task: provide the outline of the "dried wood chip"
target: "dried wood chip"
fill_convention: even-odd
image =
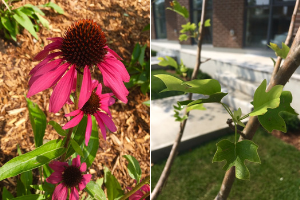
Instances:
[[[21,112],[25,111],[27,109],[25,106],[24,108],[20,108],[8,111],[7,110],[8,115],[15,115],[20,113]]]

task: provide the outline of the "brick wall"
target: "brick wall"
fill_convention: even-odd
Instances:
[[[181,15],[177,14],[178,15],[177,22],[178,36],[179,38],[179,32],[182,28],[181,25],[186,24],[186,20]],[[179,3],[186,8],[187,8],[187,9],[191,15],[190,6],[190,0],[178,0]],[[192,44],[191,39],[189,39],[186,41],[180,42],[180,44]],[[177,40],[179,41],[178,38]],[[189,20],[190,22],[190,19]]]
[[[244,11],[245,7],[244,5],[244,1],[240,0],[213,0],[213,46],[216,47],[243,48],[243,37],[244,15]],[[234,34],[232,37],[230,34],[230,30],[234,30]]]
[[[167,39],[170,40],[178,40],[179,34],[179,30],[177,26],[177,20],[179,16],[178,15],[178,14],[171,10],[166,9],[165,12],[166,19],[166,23]],[[173,0],[165,0],[165,8],[170,7],[170,2]]]

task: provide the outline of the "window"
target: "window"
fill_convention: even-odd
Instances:
[[[165,9],[165,4],[164,0],[154,0],[156,1],[152,2],[153,7],[152,8],[153,10],[155,27],[156,37],[157,39],[166,38],[167,38],[166,27]]]

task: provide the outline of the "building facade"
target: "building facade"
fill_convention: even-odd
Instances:
[[[204,44],[211,44],[215,47],[240,48],[266,48],[270,42],[275,43],[281,46],[281,43],[285,41],[290,24],[296,0],[207,0],[205,19],[211,19],[211,26],[204,29]],[[152,10],[151,39],[167,39],[171,41],[177,41],[180,34],[181,25],[186,23],[185,19],[181,16],[174,12],[166,9],[170,4],[171,0],[156,0],[152,2]],[[200,20],[202,9],[202,0],[177,0],[181,5],[186,7],[190,14],[190,21],[197,24]],[[300,23],[300,14],[296,18],[294,33],[298,30]],[[183,44],[192,44],[196,42],[190,39],[187,41],[181,43]]]

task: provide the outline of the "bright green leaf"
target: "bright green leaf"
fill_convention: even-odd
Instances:
[[[44,200],[45,198],[45,196],[44,195],[36,194],[29,194],[31,195],[20,196],[9,200]]]
[[[196,104],[191,106],[190,105],[187,109],[187,112],[190,112],[192,110],[206,110],[206,109],[203,104]]]
[[[204,27],[210,27],[211,26],[210,21],[210,19],[206,19],[208,20],[205,20],[204,25]]]
[[[240,120],[240,119],[242,115],[242,112],[240,107],[237,111],[234,111],[233,117],[233,121],[239,125],[243,127],[245,127],[245,126]]]
[[[26,14],[19,10],[15,10],[14,9],[15,13],[13,16],[14,19],[22,26],[26,29],[27,29],[29,33],[31,33],[38,41],[38,37],[34,29],[33,25],[31,21]]]
[[[193,22],[192,25],[189,21],[188,23],[181,25],[182,26],[182,30],[180,30],[180,33],[184,33],[188,32],[193,31],[196,29],[196,26]]]
[[[181,34],[179,37],[179,40],[182,41],[186,41],[188,38],[189,37],[185,34]]]
[[[286,124],[284,120],[280,115],[280,112],[288,112],[292,114],[298,115],[290,105],[290,104],[292,101],[292,96],[291,92],[287,91],[283,91],[281,94],[280,99],[280,104],[277,108],[273,109],[268,109],[268,111],[263,115],[258,116],[258,118],[261,124],[267,131],[271,132],[274,130],[279,130],[283,132],[286,132]]]
[[[5,188],[7,187],[3,187],[2,198],[2,200],[9,200],[13,198],[14,198],[12,194]]]
[[[127,159],[128,163],[127,170],[128,168],[128,172],[131,178],[135,179],[137,182],[138,183],[140,182],[142,171],[141,173],[141,169],[139,163],[133,156],[129,155],[123,155],[123,157]]]
[[[172,10],[177,13],[184,17],[184,18],[188,19],[189,17],[189,12],[185,7],[180,5],[180,3],[176,0],[175,0],[171,3],[173,4],[172,7],[173,8],[167,7],[167,9]]]
[[[171,66],[175,68],[176,70],[178,67],[177,63],[172,57],[166,56],[166,58],[160,57],[156,58],[161,61],[158,63],[158,65],[166,67],[164,66]]]
[[[66,149],[63,146],[62,140],[58,139],[57,140],[53,140],[41,146],[34,150],[20,156],[14,158],[9,161],[3,165],[0,169],[0,180],[18,175],[19,174],[36,168],[50,162],[51,160],[55,159],[60,156],[64,153]]]
[[[48,29],[50,29],[49,24],[49,22],[38,13],[36,13],[36,15],[43,26],[47,28]]]
[[[5,28],[6,29],[7,29],[10,34],[11,38],[15,41],[16,41],[16,31],[14,30],[15,28],[12,23],[9,17],[5,16],[1,16],[1,20],[2,24]]]
[[[254,110],[248,115],[253,116],[262,115],[267,112],[267,108],[271,108],[272,109],[278,107],[280,102],[280,97],[283,87],[282,85],[277,85],[272,88],[269,92],[265,92],[267,84],[266,80],[264,80],[261,84],[256,90],[254,96],[253,102]]]
[[[102,187],[104,180],[104,178],[100,178],[96,180],[96,183],[100,186],[98,187]]]
[[[228,170],[232,167],[235,166],[235,174],[238,179],[248,179],[250,178],[250,174],[245,164],[245,160],[248,160],[252,162],[260,163],[260,159],[257,152],[258,146],[253,142],[249,140],[244,140],[237,143],[236,145],[228,140],[223,140],[217,143],[217,150],[214,156],[213,161],[213,162],[217,162],[221,161],[226,160],[226,164],[224,165],[223,169],[227,171]]]
[[[72,146],[76,153],[80,155],[82,159],[83,157],[84,159],[84,157],[83,153],[80,147],[76,141],[72,139],[71,138],[71,142],[70,140]]]
[[[27,4],[22,7],[25,7],[32,8],[35,12],[36,13],[41,14],[39,15],[45,16],[45,14],[37,7],[31,4]]]
[[[91,195],[94,199],[99,200],[106,200],[106,197],[104,192],[100,186],[93,181],[90,181],[86,186],[85,191],[87,191],[89,195]]]
[[[143,104],[149,106],[150,106],[150,100],[146,101],[144,101]]]
[[[47,123],[52,126],[58,134],[62,136],[66,136],[66,131],[62,129],[62,128],[58,123],[54,121],[51,121]]]
[[[270,41],[270,45],[268,45],[271,49],[275,51],[276,56],[279,56],[284,59],[286,58],[290,49],[289,47],[282,42],[282,46],[281,50],[277,45],[278,44],[272,43]]]
[[[188,104],[188,107],[199,104],[208,103],[220,103],[222,98],[227,95],[227,93],[217,92],[217,93],[210,95],[209,98],[204,99],[200,99],[192,101]]]
[[[43,143],[43,138],[45,133],[46,125],[46,116],[42,110],[41,110],[37,104],[33,103],[30,99],[26,98],[28,108],[29,112],[29,116],[30,120],[34,135],[35,146],[38,147],[42,145]]]
[[[108,200],[114,200],[119,198],[124,195],[124,193],[117,179],[111,174],[110,170],[106,167],[104,167],[104,181],[107,191],[107,196]]]
[[[64,12],[62,8],[56,4],[52,2],[50,2],[41,6],[45,7],[49,7],[53,9],[59,13],[60,14],[64,14]]]

